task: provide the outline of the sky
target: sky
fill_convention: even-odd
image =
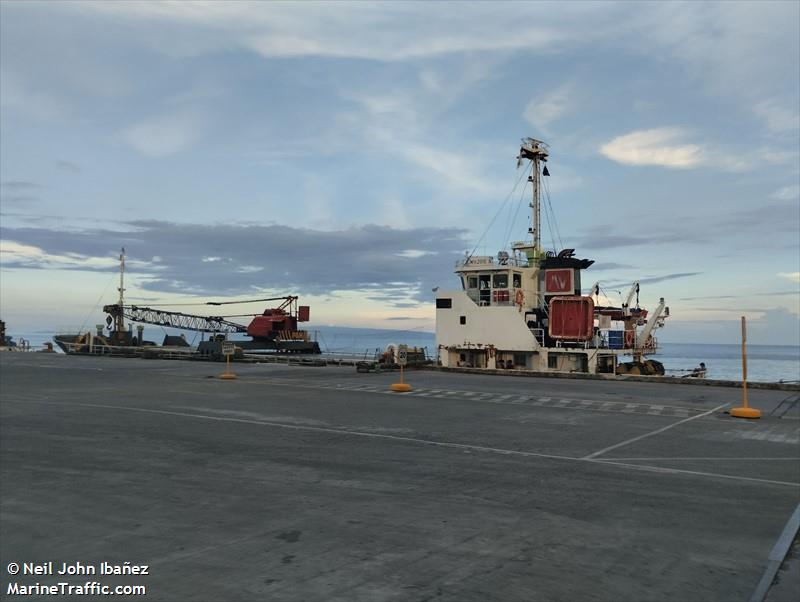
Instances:
[[[126,300],[136,304],[245,299],[296,293],[311,309],[313,324],[434,330],[433,288],[458,288],[452,268],[465,252],[492,255],[526,236],[529,212],[515,161],[521,138],[531,136],[550,144],[545,200],[543,241],[548,248],[569,248],[597,262],[582,275],[586,290],[596,280],[615,303],[639,279],[642,305],[651,307],[663,296],[672,311],[661,341],[705,343],[738,342],[740,315],[748,316],[751,343],[800,345],[800,2],[436,2],[26,2],[3,0],[0,4],[0,315],[11,332],[64,331],[101,322],[101,304],[114,302],[119,248],[127,253]],[[237,312],[260,311],[264,303],[239,306]]]

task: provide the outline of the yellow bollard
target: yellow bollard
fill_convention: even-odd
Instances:
[[[397,392],[409,392],[413,389],[409,384],[405,383],[403,377],[404,371],[404,367],[401,363],[400,368],[400,382],[390,385],[390,390]]]
[[[743,379],[742,383],[743,393],[743,403],[742,407],[733,408],[729,414],[734,417],[756,419],[761,417],[761,411],[757,409],[749,407],[747,387],[747,373],[746,350],[746,320],[743,315],[741,319],[742,333],[742,367]]]

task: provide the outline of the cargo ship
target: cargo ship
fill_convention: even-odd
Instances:
[[[320,345],[304,330],[299,329],[298,323],[310,320],[310,306],[298,305],[298,297],[293,295],[241,301],[214,301],[193,303],[189,305],[222,306],[246,303],[283,301],[278,307],[265,309],[261,314],[241,314],[234,316],[212,315],[198,315],[165,310],[155,306],[146,307],[126,304],[124,299],[125,253],[124,247],[119,254],[120,265],[119,296],[117,302],[102,307],[106,315],[105,324],[98,324],[93,331],[68,334],[57,334],[52,338],[62,351],[69,354],[103,354],[145,356],[188,353],[196,353],[201,356],[220,359],[224,341],[233,340],[238,353],[251,352],[321,354]],[[185,335],[165,335],[161,346],[144,338],[145,323],[167,328],[203,333],[203,339],[194,350],[187,341]],[[252,317],[248,325],[232,322],[229,317]],[[136,322],[136,334],[132,329]]]
[[[572,248],[544,250],[541,239],[541,199],[542,177],[550,176],[546,165],[549,155],[549,145],[532,138],[524,138],[516,164],[530,171],[527,181],[531,188],[531,225],[528,230],[528,240],[513,243],[495,256],[467,255],[457,262],[455,271],[460,283],[460,289],[447,291],[436,289],[436,334],[439,364],[452,368],[521,369],[544,372],[664,375],[663,364],[646,356],[656,353],[658,346],[655,331],[663,326],[669,312],[663,297],[652,311],[639,307],[639,283],[634,281],[624,302],[618,308],[602,303],[599,283],[594,284],[589,295],[582,294],[582,275],[595,261],[576,257]]]

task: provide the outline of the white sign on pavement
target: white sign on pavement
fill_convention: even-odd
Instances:
[[[398,365],[403,366],[407,365],[408,347],[407,345],[398,345],[397,361]]]

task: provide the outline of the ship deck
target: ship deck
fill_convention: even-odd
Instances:
[[[406,374],[415,390],[403,395],[388,390],[398,373],[358,374],[353,367],[296,367],[274,364],[234,365],[237,381],[220,381],[221,364],[10,353],[0,355],[1,560],[4,590],[11,578],[5,570],[10,562],[127,562],[150,565],[148,577],[92,577],[105,584],[145,584],[148,600],[450,600],[454,601],[611,600],[747,600],[756,588],[773,547],[800,498],[800,406],[781,403],[796,392],[751,390],[751,404],[765,412],[763,420],[743,422],[724,413],[741,401],[741,391],[733,388],[416,372]],[[56,583],[64,577],[19,575],[19,584]]]

